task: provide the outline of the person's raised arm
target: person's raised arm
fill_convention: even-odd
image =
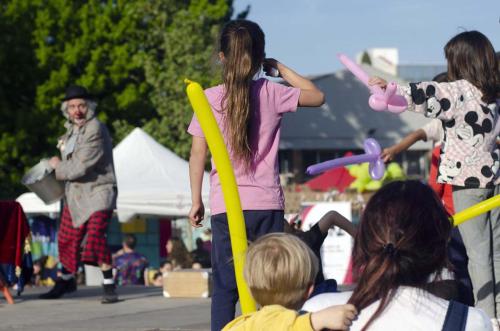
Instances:
[[[193,227],[202,227],[201,223],[204,217],[204,207],[202,199],[202,185],[204,172],[204,168],[208,150],[207,143],[203,137],[193,136],[189,164],[190,183],[191,189],[192,206],[189,215],[190,222]]]
[[[329,211],[318,221],[318,225],[322,234],[327,234],[328,230],[333,227],[336,226],[350,234],[353,238],[356,233],[356,227],[346,218],[339,213],[335,211]]]
[[[299,88],[301,91],[298,104],[299,106],[308,107],[317,107],[323,105],[325,101],[324,93],[316,87],[316,85],[310,80],[300,75],[282,63],[272,58],[269,58],[264,60],[264,72],[269,73],[271,69],[277,69],[280,77],[281,77],[289,84],[293,87]]]
[[[405,98],[408,105],[407,110],[420,113],[429,118],[437,118],[443,121],[451,121],[459,110],[465,108],[460,106],[463,101],[463,96],[452,91],[457,88],[452,87],[452,83],[424,82],[402,84],[397,86],[397,93]],[[385,89],[387,85],[387,81],[382,78],[374,76],[369,79],[369,85],[375,85]],[[455,86],[458,83],[454,82]]]
[[[415,143],[420,140],[427,140],[426,132],[422,129],[417,129],[406,136],[398,143],[384,149],[381,155],[384,162],[388,162],[393,160],[396,155],[406,150]]]

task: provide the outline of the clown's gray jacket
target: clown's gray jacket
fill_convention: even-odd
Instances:
[[[62,138],[62,146],[71,147],[71,151],[65,151],[62,160],[55,170],[57,179],[66,181],[65,190],[65,199],[71,215],[74,227],[78,227],[86,222],[93,212],[104,210],[113,210],[116,205],[117,190],[114,170],[111,137],[105,125],[93,117],[80,128],[71,127]],[[75,134],[77,139],[69,139]]]

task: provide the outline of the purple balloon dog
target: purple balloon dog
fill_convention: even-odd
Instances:
[[[364,72],[362,68],[351,60],[344,54],[339,54],[338,57],[342,64],[365,85],[369,88],[372,94],[369,99],[369,106],[376,111],[382,111],[387,110],[393,113],[400,113],[407,109],[407,100],[402,96],[396,94],[397,85],[393,82],[389,83],[386,88],[385,91],[378,86],[372,86],[368,84],[369,76]]]
[[[347,165],[369,162],[369,173],[372,179],[377,180],[381,179],[385,172],[385,166],[383,161],[381,158],[381,148],[377,141],[373,138],[369,138],[364,141],[364,146],[365,154],[339,158],[327,161],[310,166],[307,168],[306,173],[310,175],[317,175],[327,170]]]

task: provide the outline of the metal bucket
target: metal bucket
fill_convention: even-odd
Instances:
[[[64,195],[64,182],[58,181],[55,177],[55,170],[49,165],[48,160],[44,159],[26,173],[21,180],[22,184],[26,186],[40,198],[46,204],[50,204],[59,201]]]

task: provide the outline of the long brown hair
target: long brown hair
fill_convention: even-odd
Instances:
[[[495,99],[500,98],[500,75],[497,58],[493,46],[486,36],[477,31],[467,31],[459,34],[454,37],[446,44],[444,49],[446,58],[448,63],[448,78],[452,81],[463,79],[468,81],[479,89],[483,93],[482,101],[489,103],[495,102]]]
[[[355,239],[353,250],[353,268],[357,277],[357,285],[349,302],[354,304],[359,311],[380,299],[380,305],[362,330],[366,330],[383,311],[394,295],[399,286],[409,286],[421,288],[425,288],[429,278],[433,273],[438,272],[448,265],[447,254],[447,243],[450,237],[451,223],[441,202],[430,187],[418,181],[396,181],[388,184],[381,188],[369,201],[363,214]]]
[[[183,242],[179,237],[172,237],[168,240],[172,242],[172,251],[168,252],[168,257],[172,264],[173,268],[179,267],[184,269],[192,267],[192,259],[190,254]]]
[[[223,28],[220,39],[220,50],[224,55],[223,80],[225,87],[225,93],[223,99],[225,106],[224,113],[226,133],[229,139],[233,154],[237,160],[242,161],[247,171],[251,166],[251,162],[253,157],[253,153],[249,141],[249,129],[251,113],[251,86],[253,77],[260,71],[261,65],[265,57],[265,37],[263,32],[256,23],[246,20],[235,20],[227,23]]]

